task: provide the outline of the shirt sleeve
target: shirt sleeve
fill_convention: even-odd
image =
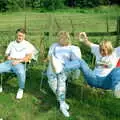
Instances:
[[[91,50],[92,54],[96,56],[100,53],[99,50],[99,45],[95,44],[92,44],[91,46]]]
[[[6,54],[7,56],[10,54],[12,47],[12,41],[8,46],[5,52],[5,56]]]
[[[80,59],[81,59],[81,51],[79,47],[75,46],[71,46],[71,52],[72,50],[71,56],[71,60]]]
[[[30,58],[37,61],[38,57],[38,51],[34,46],[34,45],[28,42],[27,48],[26,51],[26,55],[31,54],[33,56]]]
[[[32,54],[32,56],[35,56],[38,52],[38,51],[33,44],[32,44],[28,42],[27,49],[26,50],[26,54]]]
[[[54,50],[57,45],[57,43],[55,43],[51,45],[48,52],[48,56],[51,56],[53,54]]]
[[[115,48],[117,56],[120,58],[120,46],[116,48]]]

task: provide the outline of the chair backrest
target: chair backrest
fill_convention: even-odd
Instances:
[[[120,67],[120,58],[117,63],[116,67]]]

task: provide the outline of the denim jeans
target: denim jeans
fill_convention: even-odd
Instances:
[[[23,89],[25,86],[25,80],[26,76],[25,65],[21,63],[20,63],[16,65],[12,65],[13,60],[12,62],[12,60],[8,60],[0,64],[0,73],[7,72],[12,72],[16,74],[18,78],[19,88]]]
[[[115,89],[119,89],[120,91],[120,68],[114,68],[107,76],[103,77],[97,76],[92,69],[90,69],[86,62],[82,59],[78,60],[76,60],[66,63],[65,67],[64,65],[64,70],[66,71],[78,69],[79,68],[83,73],[85,79],[88,84],[93,87],[106,89],[110,89],[114,90]]]

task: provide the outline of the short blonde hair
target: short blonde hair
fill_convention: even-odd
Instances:
[[[100,45],[100,51],[102,48],[106,48],[108,52],[108,55],[111,55],[113,51],[113,47],[111,42],[107,40],[102,40],[104,41],[100,42],[99,47]]]
[[[61,38],[62,39],[64,40],[64,44],[65,43],[68,45],[72,44],[71,43],[70,36],[69,32],[64,31],[61,31],[57,34],[59,42]]]

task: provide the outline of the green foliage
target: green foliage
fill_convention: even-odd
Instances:
[[[64,1],[66,0],[41,0],[41,7],[45,8],[49,10],[53,10],[60,9],[64,7]]]
[[[0,0],[0,11],[3,12],[10,10],[13,10],[18,11],[25,8],[29,8],[28,7],[33,9],[33,8],[37,9],[35,8],[42,8],[46,10],[53,10],[65,8],[70,7],[88,8],[94,7],[102,5],[120,4],[119,0]]]
[[[24,8],[24,1],[22,0],[8,0],[8,2],[7,6],[8,10],[18,11],[22,8]]]
[[[86,8],[91,7],[95,7],[101,4],[105,4],[103,3],[107,0],[66,0],[66,2],[65,3],[69,6],[76,7],[85,8],[88,7]]]
[[[120,6],[120,1],[118,0],[109,0],[110,4],[119,4]]]
[[[7,11],[7,0],[0,0],[0,12],[4,12]]]
[[[41,0],[26,0],[26,5],[27,7],[36,8],[40,8],[40,4]]]

